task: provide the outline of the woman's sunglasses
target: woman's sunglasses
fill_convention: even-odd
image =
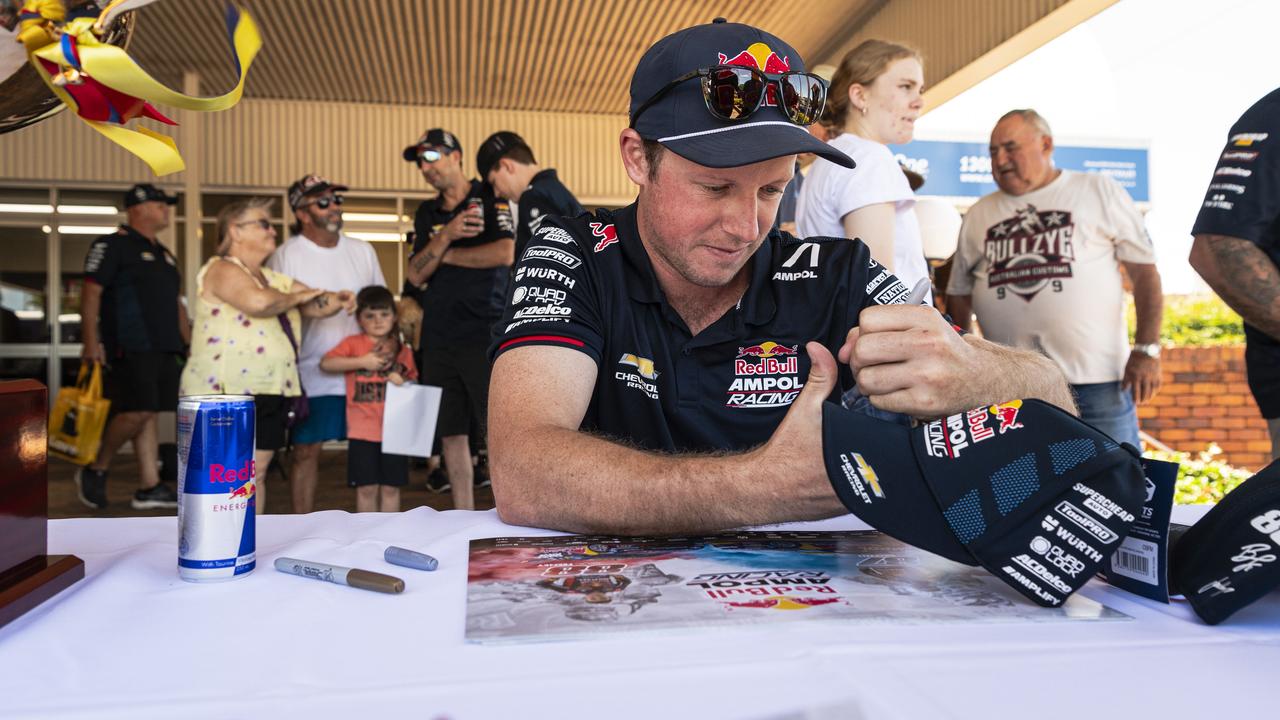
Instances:
[[[640,106],[631,119],[630,127],[634,128],[641,114],[679,84],[694,78],[701,78],[701,90],[707,108],[716,118],[732,122],[747,119],[765,103],[780,106],[787,119],[796,125],[807,126],[817,122],[825,106],[827,85],[825,80],[816,75],[802,72],[786,72],[771,78],[755,68],[730,65],[720,65],[693,71],[670,82]]]
[[[334,195],[331,197],[322,197],[308,204],[304,207],[312,205],[316,206],[321,209],[326,209],[333,205],[341,206],[344,202],[344,196],[340,195]]]
[[[271,220],[264,218],[259,218],[257,219],[249,220],[236,223],[237,226],[256,225],[261,229],[265,231],[271,229],[272,225]]]

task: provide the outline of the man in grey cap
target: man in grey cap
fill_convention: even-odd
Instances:
[[[1012,398],[1038,397],[1072,409],[1071,396],[1060,371],[1044,357],[961,335],[932,307],[903,304],[913,293],[874,260],[861,240],[799,239],[770,229],[799,152],[812,152],[849,168],[851,159],[806,132],[822,111],[826,86],[788,45],[759,29],[718,20],[664,37],[640,59],[631,84],[631,124],[619,137],[624,168],[640,190],[636,203],[619,211],[544,222],[516,262],[510,299],[491,348],[490,435],[493,487],[499,515],[508,523],[582,532],[653,534],[686,533],[830,516],[846,512],[825,475],[821,436],[822,404],[856,385],[877,409],[933,418]]]

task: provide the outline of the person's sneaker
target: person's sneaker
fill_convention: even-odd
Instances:
[[[488,467],[487,455],[480,455],[474,467],[474,476],[475,480],[474,485],[477,488],[486,488],[491,486],[491,482]]]
[[[426,485],[427,490],[433,493],[442,494],[451,490],[451,484],[445,471],[442,467],[437,467],[428,475]]]
[[[86,466],[79,467],[74,476],[79,500],[88,507],[94,509],[105,509],[108,504],[105,488],[106,484],[107,472],[94,470]]]
[[[177,508],[177,498],[175,490],[163,482],[151,488],[136,491],[131,501],[132,508],[138,510]]]

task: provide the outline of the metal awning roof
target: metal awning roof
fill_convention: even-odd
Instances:
[[[867,36],[903,41],[918,47],[926,57],[926,86],[936,86],[1037,26],[1047,27],[1049,34],[1027,45],[1024,53],[1116,0],[792,0],[788,2],[657,0],[243,0],[262,28],[265,44],[247,82],[247,97],[315,101],[604,114],[625,114],[630,75],[643,51],[667,33],[721,16],[760,27],[790,42],[810,65],[838,62],[842,53]],[[162,0],[139,10],[130,53],[160,80],[181,89],[184,70],[199,74],[202,94],[218,94],[233,85],[233,65],[223,33],[222,0]]]

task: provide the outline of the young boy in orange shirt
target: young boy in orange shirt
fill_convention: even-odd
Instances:
[[[322,358],[320,366],[325,372],[345,372],[347,392],[346,412],[348,429],[348,485],[357,490],[357,511],[399,512],[400,508],[400,490],[408,481],[408,456],[385,454],[381,447],[386,385],[388,381],[400,385],[417,377],[411,348],[400,341],[394,296],[386,287],[368,285],[357,294],[357,321],[363,332],[345,338]]]

